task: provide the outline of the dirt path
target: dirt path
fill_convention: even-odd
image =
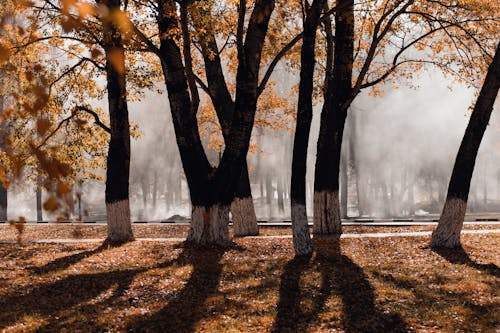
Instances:
[[[400,237],[409,237],[430,236],[433,231],[415,231],[413,232],[390,232],[368,233],[350,233],[342,234],[340,238],[377,238]],[[86,239],[52,239],[24,240],[20,243],[59,243],[63,244],[70,243],[99,243],[105,240],[102,238],[88,238]],[[157,238],[145,237],[143,238],[136,238],[136,241],[143,242],[141,241],[152,242],[181,242],[186,239],[182,237]],[[490,229],[488,230],[463,230],[462,234],[500,234],[500,229]],[[268,236],[250,236],[244,238],[251,239],[283,239],[292,238],[292,235],[270,235]],[[0,243],[17,243],[13,240],[0,240]]]

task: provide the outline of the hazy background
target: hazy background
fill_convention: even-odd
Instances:
[[[345,144],[343,149],[350,164],[348,170],[349,180],[348,215],[389,216],[421,215],[440,212],[445,195],[454,160],[470,114],[469,106],[475,99],[473,90],[461,85],[453,84],[436,72],[425,72],[413,83],[416,88],[402,86],[398,89],[387,88],[383,96],[371,97],[366,93],[361,94],[355,101],[349,114],[344,141],[353,144],[352,150]],[[130,188],[133,219],[146,220],[158,220],[167,218],[175,214],[188,216],[190,211],[188,193],[171,122],[167,95],[148,93],[142,102],[130,104],[130,119],[139,125],[142,137],[132,140],[132,155]],[[293,133],[254,130],[255,141],[259,146],[258,152],[248,156],[253,193],[258,219],[289,218],[289,191],[291,156]],[[500,196],[500,129],[496,107],[481,147],[472,182],[469,210],[475,212],[498,211]],[[15,218],[22,215],[31,220],[36,218],[34,186],[29,184],[18,184],[9,190],[8,217]],[[83,211],[91,218],[102,218],[104,213],[104,184],[94,181],[83,184]],[[315,107],[308,160],[308,188],[309,214],[313,213],[311,200],[316,144],[321,106]],[[293,75],[282,74],[279,87],[283,92],[295,83]],[[363,212],[358,211],[357,190],[363,200]],[[216,160],[218,154],[210,152],[211,158]],[[410,190],[414,199],[410,201]]]

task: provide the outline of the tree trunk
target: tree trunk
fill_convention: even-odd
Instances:
[[[231,204],[231,211],[233,224],[234,236],[240,237],[259,234],[259,229],[255,212],[250,186],[247,163],[246,165],[246,161],[242,169],[242,174],[238,181],[238,186],[233,200]]]
[[[7,216],[8,198],[8,193],[7,189],[1,181],[0,182],[0,221],[3,222],[7,221]]]
[[[0,180],[0,221],[7,221],[8,196],[8,192],[7,189],[4,184]],[[3,148],[3,134],[5,127],[5,120],[3,120],[0,124],[0,148]],[[4,108],[4,96],[0,94],[0,116],[3,112]],[[0,88],[1,90],[1,85]]]
[[[158,174],[156,170],[155,170],[153,174],[153,195],[152,199],[153,211],[156,211],[157,204],[158,188]]]
[[[347,154],[343,153],[345,154],[341,154],[341,165],[340,169],[341,179],[340,183],[341,189],[340,199],[341,201],[341,217],[343,218],[347,218],[348,216],[347,209],[348,211],[348,158]],[[347,144],[350,145],[350,143]]]
[[[194,24],[198,28],[207,31],[202,35],[201,46],[202,54],[204,59],[206,76],[211,99],[222,129],[224,140],[228,140],[234,114],[235,104],[228,89],[224,75],[218,47],[216,41],[215,32],[211,24],[198,25],[202,22],[195,20]],[[239,180],[234,199],[231,205],[231,211],[234,231],[234,235],[240,237],[254,235],[258,235],[259,229],[255,212],[249,177],[247,164],[245,159]],[[197,8],[193,7],[193,10],[204,10]],[[204,15],[211,15],[209,12]]]
[[[347,112],[346,102],[351,95],[354,41],[354,0],[338,0],[335,15],[335,43],[332,75],[327,75],[323,109],[321,115],[320,131],[317,146],[317,154],[314,185],[314,234],[338,234],[342,233],[339,197],[339,175],[342,140]]]
[[[39,222],[43,221],[42,201],[42,190],[40,186],[38,186],[36,192],[36,204],[37,218],[37,222]]]
[[[187,241],[202,245],[209,245],[213,244],[220,245],[226,245],[229,241],[229,234],[227,226],[229,222],[229,209],[228,205],[216,204],[208,207],[202,206],[197,206],[193,205],[191,217],[191,226],[187,237]]]
[[[130,215],[129,192],[130,157],[130,134],[128,114],[125,67],[125,53],[119,28],[112,21],[104,21],[106,65],[108,103],[110,122],[110,137],[107,160],[105,200],[106,204],[108,233],[107,240],[111,243],[123,243],[133,239]],[[101,3],[107,6],[111,11],[120,9],[120,0],[102,0]]]
[[[307,154],[310,130],[312,118],[312,104],[313,78],[315,63],[314,53],[315,53],[316,32],[319,22],[319,17],[326,1],[322,0],[315,0],[310,8],[304,23],[304,30],[303,43],[301,49],[301,65],[296,126],[293,148],[291,182],[291,217],[294,249],[297,256],[306,255],[310,255],[313,250],[313,245],[310,237],[308,223],[306,205],[306,186]]]
[[[278,210],[280,215],[284,214],[284,205],[285,193],[283,181],[283,178],[280,174],[277,178],[277,192]]]
[[[410,216],[413,216],[415,213],[415,208],[414,189],[414,181],[413,181],[409,184],[408,195],[408,209]]]
[[[271,219],[273,218],[273,210],[274,192],[272,182],[272,178],[269,172],[267,172],[266,175],[265,179],[266,197],[266,204],[268,211],[268,218]]]
[[[431,246],[436,247],[446,247],[451,248],[460,247],[460,235],[465,215],[470,187],[470,183],[473,173],[477,155],[482,139],[490,118],[500,85],[500,44],[499,44],[492,62],[489,67],[486,77],[475,105],[458,152],[450,180],[446,201],[437,227],[432,235]]]

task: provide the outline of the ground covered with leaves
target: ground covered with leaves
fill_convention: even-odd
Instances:
[[[49,224],[24,224],[22,230],[21,236],[16,228],[7,224],[0,225],[0,241],[16,241],[20,235],[22,240],[59,239],[87,239],[106,238],[107,228],[105,224],[74,224],[53,223]],[[189,228],[189,225],[161,224],[133,224],[133,232],[136,238],[165,238],[186,237]],[[377,226],[363,225],[357,226],[349,225],[343,227],[344,233],[369,233],[394,232],[431,231],[435,229],[436,225],[402,226]],[[261,227],[259,235],[265,236],[286,235],[291,235],[291,228],[289,227]],[[465,224],[463,229],[472,229],[476,230],[489,229],[500,229],[500,225],[496,224]],[[232,234],[232,227],[229,232]]]
[[[435,251],[427,247],[429,237],[405,237],[348,239],[316,238],[316,253],[310,258],[294,259],[290,239],[237,239],[229,249],[189,247],[180,242],[133,242],[113,248],[94,243],[60,244],[0,244],[0,331],[4,332],[97,332],[101,331],[162,332],[287,332],[291,331],[333,332],[337,331],[354,332],[496,332],[500,319],[499,275],[500,254],[498,234],[463,236],[464,251]]]

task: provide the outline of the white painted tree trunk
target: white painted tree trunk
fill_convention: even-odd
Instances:
[[[465,200],[457,198],[451,198],[446,201],[437,227],[432,234],[431,243],[431,247],[439,247],[454,248],[461,247],[460,239],[460,235],[462,228],[467,206],[467,202]]]
[[[314,249],[312,241],[309,232],[309,230],[306,209],[306,206],[302,204],[292,203],[291,210],[292,229],[293,235],[293,243],[294,247],[295,255],[298,256],[310,255]]]
[[[314,215],[313,230],[314,234],[325,235],[340,235],[342,231],[340,212],[339,194],[338,191],[314,191]]]
[[[225,205],[217,204],[208,207],[202,206],[192,206],[191,225],[186,241],[201,245],[225,245],[230,241],[228,228],[229,218],[229,206]]]
[[[119,243],[126,242],[130,241],[134,239],[131,226],[130,207],[129,200],[123,200],[115,202],[106,204],[107,216],[108,240],[111,243]]]
[[[231,205],[231,210],[234,233],[234,236],[238,237],[259,235],[259,228],[258,226],[252,197],[239,198],[235,197]]]

